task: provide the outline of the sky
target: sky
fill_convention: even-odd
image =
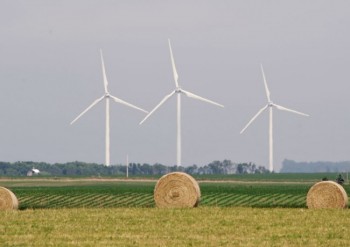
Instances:
[[[205,165],[215,160],[229,159],[234,162],[251,162],[268,167],[268,113],[264,112],[243,134],[238,134],[249,120],[267,103],[260,64],[263,64],[272,101],[280,105],[307,113],[310,117],[274,110],[274,169],[279,170],[284,159],[299,161],[350,161],[350,117],[348,103],[350,85],[350,2],[343,0],[302,0],[286,1],[268,0],[214,1],[210,0],[146,1],[79,0],[45,1],[2,0],[0,15],[0,160],[9,162],[22,161],[41,161],[50,163],[76,161],[104,163],[105,104],[101,103],[87,113],[73,125],[69,123],[90,104],[104,93],[99,49],[103,50],[110,93],[137,106],[150,110],[175,88],[168,46],[168,37],[171,41],[180,84],[184,89],[224,105],[223,109],[206,103],[182,97],[182,166]],[[176,164],[176,98],[171,98],[140,127],[139,122],[145,117],[144,113],[111,102],[111,164],[124,164],[128,153],[130,162],[171,165]]]

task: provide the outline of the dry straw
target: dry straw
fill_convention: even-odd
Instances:
[[[13,192],[3,187],[0,187],[0,210],[7,210],[18,209],[18,206],[19,204],[17,199]]]
[[[328,208],[347,208],[348,202],[348,197],[346,192],[343,187],[335,182],[331,181],[324,181],[317,183],[311,187],[307,195],[307,207],[311,209]]]
[[[158,181],[155,187],[154,194],[154,199],[157,207],[162,208],[185,208],[194,207],[198,206],[200,199],[200,189],[198,184],[194,178],[187,174],[182,172],[175,172],[162,176]]]

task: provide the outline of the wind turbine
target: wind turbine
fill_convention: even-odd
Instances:
[[[248,123],[241,131],[240,134],[242,134],[248,127],[261,113],[267,109],[269,109],[269,169],[272,173],[273,169],[273,107],[275,107],[279,110],[286,111],[305,116],[309,116],[310,115],[304,113],[287,108],[276,104],[272,102],[270,96],[270,92],[268,88],[266,79],[262,64],[261,65],[261,69],[263,77],[264,83],[267,99],[267,105],[266,105],[258,111],[258,112]]]
[[[176,94],[177,96],[177,166],[181,166],[181,95],[183,94],[187,96],[188,97],[206,102],[212,104],[222,107],[224,107],[224,106],[220,104],[210,100],[204,98],[194,94],[181,88],[178,82],[178,74],[176,68],[172,50],[171,46],[170,39],[168,39],[170,54],[172,66],[174,80],[175,82],[175,88],[170,94],[166,95],[154,109],[148,113],[148,115],[139,123],[141,124],[148,118],[163,104],[170,98],[174,95]]]
[[[105,164],[106,166],[110,166],[110,99],[114,100],[116,102],[143,112],[148,113],[148,112],[123,100],[120,99],[110,94],[108,88],[108,82],[105,70],[105,68],[102,51],[100,48],[100,52],[102,68],[104,86],[104,90],[105,92],[103,96],[97,99],[81,113],[69,124],[73,124],[75,122],[82,116],[92,108],[100,102],[105,99],[106,103],[106,124],[105,143]]]

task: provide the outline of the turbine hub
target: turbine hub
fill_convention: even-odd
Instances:
[[[182,93],[182,89],[179,87],[175,89],[175,92],[178,93]]]
[[[269,108],[270,107],[274,106],[273,102],[271,101],[269,102],[268,103]]]
[[[109,98],[110,96],[109,92],[106,92],[105,95],[106,98]]]

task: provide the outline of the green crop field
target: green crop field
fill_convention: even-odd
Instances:
[[[11,189],[16,195],[20,202],[20,209],[59,208],[92,208],[97,207],[102,208],[125,207],[154,207],[153,192],[156,180],[139,180],[95,179],[34,179],[24,179],[0,180],[0,185]],[[256,180],[252,180],[255,175],[249,175],[246,180],[243,180],[244,176],[228,176],[225,181],[222,177],[213,177],[209,180],[202,177],[201,179],[197,178],[201,189],[201,199],[200,206],[231,207],[259,207],[263,208],[270,207],[306,208],[306,195],[311,186],[325,176],[324,174],[304,175],[292,175],[270,174],[255,176]],[[346,184],[344,188],[349,191],[350,187]]]

